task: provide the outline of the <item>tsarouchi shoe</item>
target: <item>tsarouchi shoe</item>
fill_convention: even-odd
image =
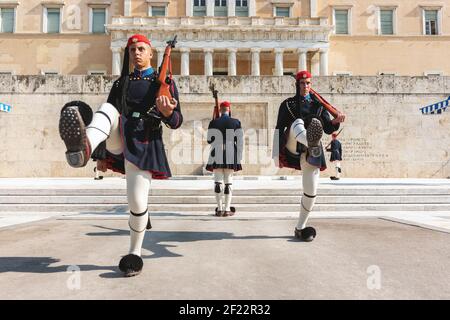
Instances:
[[[143,266],[143,262],[142,258],[136,255],[132,254],[128,254],[121,259],[119,265],[119,269],[123,272],[125,277],[130,277],[135,276],[141,273]]]
[[[307,227],[305,228],[300,230],[296,228],[294,234],[295,238],[300,239],[306,242],[308,242],[313,241],[316,236],[316,230],[312,227]]]
[[[316,158],[321,156],[322,154],[322,148],[320,144],[320,141],[323,135],[323,128],[322,124],[319,119],[315,118],[313,118],[308,126],[306,136],[308,144],[308,152],[309,156],[314,157]]]
[[[84,167],[87,163],[91,154],[91,148],[86,133],[86,126],[80,113],[77,106],[69,106],[62,109],[59,122],[59,131],[61,139],[63,140],[66,146],[66,159],[70,166],[78,168],[79,167]]]

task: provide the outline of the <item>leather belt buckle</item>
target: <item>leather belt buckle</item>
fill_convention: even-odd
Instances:
[[[139,118],[140,117],[140,113],[138,112],[133,112],[132,115],[133,118]]]

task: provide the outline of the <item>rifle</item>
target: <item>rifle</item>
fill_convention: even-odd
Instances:
[[[177,36],[175,35],[174,39],[167,42],[167,43],[159,71],[158,79],[157,80],[160,85],[156,98],[163,95],[166,96],[170,99],[172,98],[170,91],[170,86],[172,82],[172,76],[171,63],[170,56],[172,48],[174,48],[177,41],[176,40]],[[169,75],[166,73],[169,72]]]
[[[344,128],[341,128],[337,134],[336,133],[336,137],[341,133]],[[326,149],[331,145],[331,141],[330,144],[329,142],[325,148]]]
[[[212,118],[213,120],[218,118],[220,116],[219,111],[218,93],[218,92],[215,88],[214,84],[211,84],[209,88],[211,91],[215,100],[215,105],[213,113],[213,117]]]
[[[342,113],[323,98],[323,97],[314,90],[311,87],[310,91],[317,99],[330,113],[334,118],[337,118],[338,115]]]

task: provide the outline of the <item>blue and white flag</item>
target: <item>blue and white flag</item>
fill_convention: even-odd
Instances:
[[[446,100],[427,106],[420,108],[422,114],[440,114],[444,111],[446,110],[449,105],[450,101],[450,95]]]
[[[11,106],[3,103],[0,103],[0,111],[9,112],[11,112],[12,108]]]

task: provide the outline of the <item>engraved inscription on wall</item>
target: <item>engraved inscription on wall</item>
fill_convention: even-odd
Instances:
[[[371,160],[369,161],[378,160],[387,160],[388,156],[388,153],[377,152],[373,151],[379,149],[372,146],[372,144],[365,138],[337,138],[341,142],[342,146],[343,161],[358,161]]]

